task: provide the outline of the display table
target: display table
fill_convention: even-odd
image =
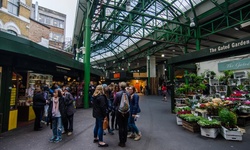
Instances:
[[[32,106],[18,106],[18,121],[29,121],[35,119],[35,114],[33,110]]]

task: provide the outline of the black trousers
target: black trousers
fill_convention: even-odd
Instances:
[[[34,113],[35,113],[35,117],[34,130],[38,130],[41,126],[40,124],[41,120],[41,117],[44,107],[33,107]]]
[[[63,119],[63,124],[65,133],[66,132],[73,132],[73,119],[74,113],[73,115],[67,116],[65,116],[67,117]]]
[[[120,143],[124,143],[125,144],[127,140],[127,135],[128,129],[127,131],[128,123],[129,113],[123,114],[119,112],[115,113],[117,114],[117,121],[119,128],[119,137]]]
[[[116,115],[115,111],[112,111],[111,114],[111,128],[113,129],[117,129],[118,124],[117,121]]]

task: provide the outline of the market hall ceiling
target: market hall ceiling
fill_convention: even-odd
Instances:
[[[173,57],[219,45],[249,36],[250,30],[250,0],[92,0],[90,6],[90,11],[87,12],[87,4],[86,0],[79,0],[75,24],[74,36],[73,43],[81,47],[84,40],[84,23],[87,13],[91,19],[91,49],[90,60],[92,67],[98,68],[103,70],[117,71],[121,71],[121,69],[133,71],[134,70],[145,70],[147,56],[155,56],[156,60],[156,64],[161,64],[166,63],[167,59]]]

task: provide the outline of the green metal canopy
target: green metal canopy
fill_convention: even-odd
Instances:
[[[249,35],[250,13],[249,15],[250,6],[249,2],[244,0],[96,0],[90,1],[89,11],[87,11],[87,0],[79,0],[75,25],[74,36],[74,43],[78,48],[84,46],[84,31],[85,33],[84,22],[86,17],[91,18],[91,43],[90,60],[92,67],[105,70],[119,71],[123,69],[132,71],[142,68],[146,66],[146,56],[154,55],[156,58],[156,64],[164,63],[167,59],[218,45],[246,37]]]

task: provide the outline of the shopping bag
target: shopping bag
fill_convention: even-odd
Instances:
[[[108,119],[109,118],[105,117],[103,123],[103,130],[106,130],[108,127]]]

